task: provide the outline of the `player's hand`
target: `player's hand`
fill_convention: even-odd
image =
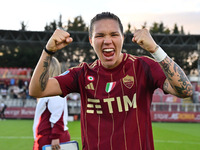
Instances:
[[[134,33],[134,37],[133,35],[132,41],[136,43],[141,47],[146,50],[152,53],[154,53],[156,49],[155,49],[157,45],[153,39],[151,35],[147,29],[138,29],[140,30],[136,30]]]
[[[60,143],[59,139],[53,139],[51,143],[52,150],[60,150],[60,148],[61,148],[59,144],[60,144]]]
[[[56,29],[53,34],[50,38],[46,45],[47,50],[55,52],[58,50],[63,48],[69,44],[74,40],[71,38],[69,33],[65,31],[60,29]]]

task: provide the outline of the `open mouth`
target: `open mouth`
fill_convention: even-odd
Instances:
[[[114,55],[114,49],[104,49],[103,51],[103,55],[107,57],[110,57]]]

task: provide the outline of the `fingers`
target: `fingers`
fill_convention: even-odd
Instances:
[[[60,29],[56,29],[53,35],[54,36],[54,40],[55,40],[57,44],[59,44],[63,42],[69,43],[72,42],[72,38],[71,38],[69,33],[64,31]]]
[[[133,36],[132,41],[136,43],[142,47],[144,49],[150,52],[154,52],[154,47],[155,49],[156,44],[148,30],[144,28],[144,29],[135,30],[134,34],[134,38]]]
[[[65,31],[60,29],[56,29],[51,37],[48,42],[46,46],[47,49],[51,51],[56,51],[63,48],[69,44],[74,40],[71,38],[69,33]]]
[[[145,29],[137,29],[136,31],[135,29],[134,35],[132,41],[139,44],[143,42],[141,41],[145,40],[143,39],[144,37],[144,32],[147,32],[143,30]]]
[[[52,145],[52,150],[60,150],[60,145]]]

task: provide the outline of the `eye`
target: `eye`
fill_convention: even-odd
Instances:
[[[95,33],[95,38],[99,38],[104,36],[105,35],[101,33],[97,33],[96,35]]]
[[[101,35],[97,35],[94,37],[98,38],[99,37],[104,37]]]
[[[111,36],[119,36],[119,34],[118,33],[115,33],[111,34]]]

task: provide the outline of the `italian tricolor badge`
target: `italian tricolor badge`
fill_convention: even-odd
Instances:
[[[116,84],[116,82],[109,82],[106,84],[106,88],[105,90],[108,94],[113,88],[114,90],[114,88]]]

